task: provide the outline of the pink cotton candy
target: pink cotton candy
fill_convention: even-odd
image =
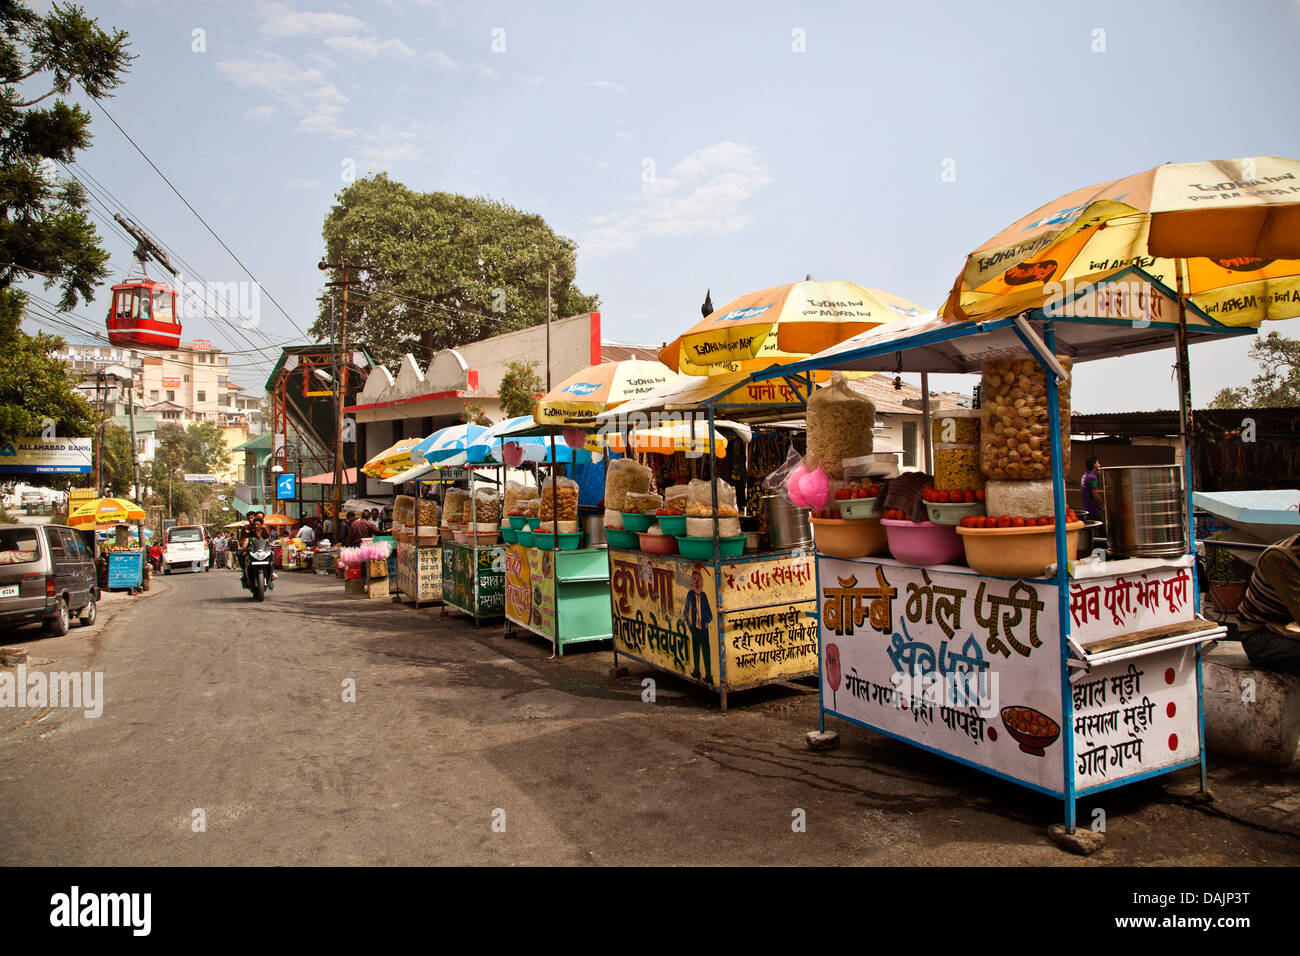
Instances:
[[[805,475],[802,482],[801,492],[805,502],[803,506],[815,510],[820,510],[826,507],[830,499],[831,492],[829,476],[820,466]]]

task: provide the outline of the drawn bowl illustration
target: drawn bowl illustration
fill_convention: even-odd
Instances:
[[[536,606],[540,607],[542,603],[543,595],[540,585],[534,585],[532,593],[533,603]]]
[[[1046,715],[1034,709],[1023,706],[1007,706],[1000,711],[1001,720],[1007,731],[1019,744],[1022,751],[1035,756],[1044,756],[1045,749],[1057,740],[1061,731],[1058,723]]]

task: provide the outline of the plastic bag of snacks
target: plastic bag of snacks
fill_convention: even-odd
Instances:
[[[686,514],[693,517],[710,517],[714,514],[712,482],[693,478],[688,485],[688,499]],[[736,503],[736,489],[726,481],[720,480],[717,483],[717,497],[718,503],[717,514],[721,517],[739,517],[739,512]]]
[[[607,529],[623,530],[623,517],[621,512],[607,508],[604,513],[604,524]]]
[[[542,484],[540,490],[540,503],[539,516],[543,520],[577,521],[579,489],[577,483],[567,478],[561,476],[557,478],[547,478]],[[554,481],[554,492],[551,488]]]
[[[813,392],[807,400],[807,457],[821,466],[830,478],[843,478],[842,460],[860,457],[872,453],[875,418],[875,406],[869,399],[852,389],[839,372],[833,374],[830,384]]]
[[[416,525],[416,502],[414,497],[406,495],[398,495],[394,497],[393,514],[393,527],[402,529]]]
[[[479,490],[474,494],[472,514],[476,526],[488,525],[493,526],[499,525],[501,514],[501,502],[496,492],[489,490]]]
[[[1035,358],[994,360],[984,363],[981,388],[981,469],[986,478],[1005,480],[1051,478],[1051,443],[1046,374]],[[1068,472],[1070,461],[1070,391],[1068,381],[1059,386],[1061,443],[1063,452],[1062,468]],[[1068,371],[1071,361],[1058,355],[1058,360]]]
[[[658,494],[647,492],[628,492],[624,500],[624,513],[647,514],[655,514],[664,503],[664,499]]]
[[[980,409],[959,408],[937,412],[931,422],[932,440],[936,445],[977,445],[979,441],[980,427]]]
[[[520,502],[518,507],[523,516],[528,517],[535,518],[539,517],[541,503],[539,498],[530,498]]]
[[[978,490],[984,487],[985,479],[981,469],[980,450],[977,444],[952,444],[934,443],[935,478],[934,487],[938,490]]]
[[[422,527],[430,527],[437,528],[439,520],[439,514],[438,503],[431,499],[419,501],[417,507],[418,525]]]
[[[444,501],[443,522],[447,525],[463,524],[467,519],[464,513],[466,504],[470,497],[468,492],[462,489],[452,488],[446,491]]]
[[[621,458],[611,462],[608,467],[605,488],[605,498],[606,508],[620,512],[625,511],[625,499],[628,493],[646,493],[650,491],[652,479],[652,473],[650,469],[629,458]]]
[[[688,485],[674,485],[666,490],[659,513],[665,515],[684,515],[689,501]]]
[[[511,481],[506,484],[502,513],[509,515],[515,513],[519,502],[532,496],[531,490],[519,482]]]
[[[711,538],[713,534],[713,528],[714,522],[712,517],[687,517],[686,522],[687,536],[695,538]],[[720,517],[718,519],[719,538],[734,537],[741,535],[740,519],[736,517]]]
[[[986,506],[988,515],[997,516],[1005,515],[1025,518],[1051,515],[1055,513],[1053,488],[1051,480],[1016,480],[1004,481],[990,480],[986,487]]]

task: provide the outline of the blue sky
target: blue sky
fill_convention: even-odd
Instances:
[[[311,324],[320,287],[321,223],[346,174],[384,170],[413,189],[487,194],[538,214],[579,243],[578,284],[601,296],[606,337],[660,343],[695,322],[706,287],[717,305],[752,290],[813,275],[887,289],[933,309],[943,300],[969,251],[1025,213],[1064,192],[1164,163],[1264,154],[1300,156],[1300,2],[878,3],[442,3],[419,0],[363,2],[177,2],[94,0],[87,7],[102,23],[127,29],[139,59],[108,109],[304,330]],[[95,142],[77,164],[199,273],[214,283],[248,279],[104,116],[93,109]],[[1079,367],[1073,396],[1078,412],[1174,407],[1170,352]],[[1247,343],[1202,345],[1192,353],[1195,400],[1251,377]],[[299,335],[264,295],[255,346]],[[186,334],[247,352],[251,344],[203,317],[186,323]],[[235,357],[238,380],[260,385],[271,362],[265,352]],[[114,234],[105,237],[116,264],[129,265],[128,245]],[[1270,326],[1300,337],[1300,319]],[[99,302],[77,314],[99,317]]]

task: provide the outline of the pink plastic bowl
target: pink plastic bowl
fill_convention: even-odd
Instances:
[[[881,524],[886,527],[890,552],[894,558],[909,565],[924,567],[961,562],[965,552],[963,542],[954,526],[942,525],[931,522],[917,522],[893,519],[881,519]]]

